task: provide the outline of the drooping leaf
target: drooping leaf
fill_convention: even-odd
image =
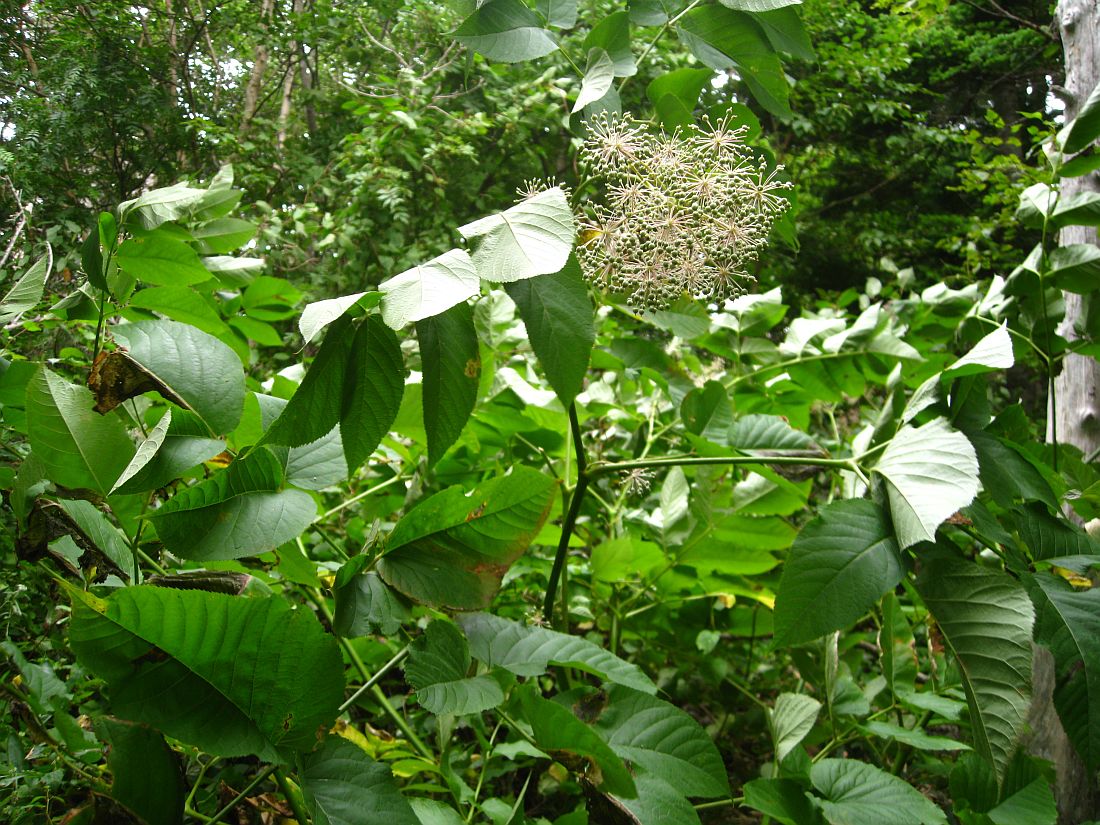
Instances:
[[[27,431],[31,447],[51,481],[66,487],[90,489],[104,495],[108,493],[135,453],[135,449],[120,419],[113,415],[100,415],[94,411],[94,398],[87,388],[70,384],[44,366],[29,381],[26,388]]]
[[[127,545],[123,535],[107,518],[104,513],[89,501],[74,499],[62,499],[57,502],[59,506],[73,522],[85,539],[89,541],[130,580],[135,580],[137,573],[133,553]]]
[[[442,313],[419,321],[416,326],[423,372],[422,407],[430,464],[435,464],[460,435],[476,404],[481,365],[472,308],[467,303],[460,303]]]
[[[604,792],[626,797],[635,797],[637,792],[633,778],[622,761],[594,730],[579,719],[566,707],[541,697],[527,684],[518,690],[524,717],[531,727],[533,740],[538,747],[575,772],[585,774],[594,785]]]
[[[261,554],[299,536],[314,520],[317,510],[313,498],[299,490],[279,489],[283,481],[283,472],[279,460],[267,449],[259,448],[204,481],[180,491],[151,514],[158,535],[168,549],[182,558],[201,560],[226,560]]]
[[[629,12],[619,11],[608,15],[594,25],[582,44],[582,48],[586,50],[600,49],[607,53],[613,65],[613,74],[617,77],[633,76],[638,70],[630,47]]]
[[[69,587],[73,610],[69,641],[81,664],[107,682],[111,706],[116,715],[153,726],[208,753],[225,757],[255,755],[266,761],[284,762],[294,750],[309,750],[316,744],[317,730],[333,722],[344,688],[342,661],[335,640],[324,632],[310,610],[295,610],[283,597],[235,597],[201,591],[140,586],[118,589],[106,600]]]
[[[833,631],[846,629],[872,608],[881,596],[899,583],[905,570],[899,548],[881,508],[870,501],[850,499],[833,503],[823,508],[818,516],[807,524],[793,543],[778,589],[775,608],[775,645],[795,644],[817,638]]]
[[[745,805],[770,817],[783,825],[814,825],[821,821],[820,813],[812,804],[799,783],[790,779],[756,779],[746,783],[743,787]]]
[[[943,521],[973,500],[979,488],[979,466],[974,448],[964,435],[951,428],[945,419],[937,418],[918,428],[907,426],[897,432],[873,470],[884,477],[895,530],[902,550],[921,541],[934,541],[936,530]]]
[[[36,306],[42,299],[46,282],[52,270],[53,258],[52,248],[47,244],[46,254],[29,267],[0,300],[0,325],[8,324]]]
[[[366,309],[378,303],[381,298],[381,292],[362,292],[309,303],[304,309],[299,320],[299,330],[306,344],[310,343],[320,331],[341,317],[350,309],[357,304]]]
[[[489,59],[504,62],[520,62],[544,56],[557,49],[557,42],[552,33],[543,28],[537,15],[519,0],[489,0],[480,4],[476,11],[466,19],[454,33],[455,39]]]
[[[202,263],[196,251],[186,243],[171,236],[162,230],[140,237],[129,238],[119,246],[115,258],[119,268],[139,281],[161,286],[197,284],[209,280],[213,275]]]
[[[594,723],[595,728],[618,756],[667,781],[684,796],[710,798],[728,795],[729,789],[727,774],[720,755],[709,735],[694,719],[681,709],[650,694],[622,685],[612,685],[607,692],[607,702]]]
[[[943,371],[942,378],[948,380],[968,375],[979,374],[1007,369],[1013,366],[1014,360],[1012,341],[1006,325],[1002,325],[984,337],[966,353]]]
[[[460,227],[458,231],[467,239],[477,243],[472,258],[482,280],[500,283],[508,283],[541,275],[557,273],[564,267],[572,250],[575,233],[574,218],[564,193],[559,187],[553,187],[526,199],[503,212],[488,216]],[[493,5],[503,1],[494,0]]]
[[[175,416],[170,408],[139,446],[133,458],[115,483],[110,493],[132,494],[157,489],[178,478],[188,470],[213,458],[225,450],[225,440],[209,438],[207,428],[195,417],[177,410]]]
[[[759,24],[768,40],[775,49],[805,61],[813,61],[816,57],[810,38],[804,26],[796,4],[789,3],[780,8],[753,12],[753,19]],[[764,0],[764,2],[780,2],[780,0]],[[756,0],[746,0],[751,3]]]
[[[833,825],[881,825],[886,822],[896,825],[941,825],[948,821],[942,810],[905,781],[870,764],[855,760],[830,758],[819,761],[811,768],[811,780],[815,789],[825,798],[814,801],[824,813],[826,820]]]
[[[453,249],[444,254],[395,276],[380,284],[382,316],[386,324],[394,330],[401,329],[410,323],[437,315],[478,294],[480,290],[480,281],[472,259],[465,250]]]
[[[99,410],[110,409],[127,397],[152,389],[194,414],[206,424],[212,434],[221,435],[232,431],[240,421],[246,392],[243,368],[239,357],[224,343],[190,325],[168,320],[160,320],[121,325],[111,330],[115,339],[127,349],[109,354],[93,371]]]
[[[530,342],[551,385],[564,405],[570,404],[581,391],[595,337],[593,307],[575,255],[570,255],[567,264],[558,272],[509,284],[504,288],[515,303],[526,328]]]
[[[424,634],[411,644],[405,671],[406,679],[416,691],[419,703],[433,713],[459,715],[482,712],[498,705],[504,700],[504,693],[499,683],[489,675],[467,677],[471,659],[466,639],[453,623],[443,620],[437,620],[429,624]]]
[[[882,674],[890,691],[896,696],[914,692],[918,663],[916,653],[916,645],[913,631],[897,597],[891,591],[882,600],[882,620],[878,637],[878,643],[882,658]]]
[[[1100,284],[1100,248],[1090,244],[1071,244],[1053,249],[1049,257],[1050,274],[1055,285],[1061,289],[1081,294],[1086,294],[1095,290]]]
[[[185,791],[184,777],[179,755],[168,746],[161,733],[145,726],[107,717],[101,717],[95,720],[95,732],[108,745],[107,760],[112,776],[111,797],[146,825],[175,825],[183,822]]]
[[[479,486],[467,497],[459,487],[452,487],[427,499],[400,520],[388,537],[386,550],[376,569],[386,582],[413,600],[434,606],[465,610],[481,609],[488,605],[508,567],[521,555],[537,534],[548,514],[556,491],[556,484],[550,477],[529,468],[517,466],[509,475],[493,478]]]
[[[322,741],[320,749],[302,756],[300,776],[303,795],[315,825],[420,825],[417,817],[396,784],[389,766],[373,760],[355,743],[340,736],[329,734]]]
[[[1023,588],[1007,575],[958,559],[937,559],[928,561],[917,580],[917,588],[936,622],[958,665],[970,712],[970,723],[976,751],[993,765],[999,779],[1014,754],[1019,738],[1025,728],[1029,704],[1032,654],[1031,641],[1034,610]]]
[[[1046,573],[1039,573],[1028,579],[1029,594],[1036,607],[1035,639],[1052,651],[1055,660],[1056,674],[1053,701],[1067,735],[1090,771],[1100,764],[1100,590],[1095,588],[1079,591],[1073,589],[1065,580]]]
[[[588,52],[581,88],[571,111],[575,113],[603,98],[611,88],[615,77],[615,67],[609,55],[603,48],[591,48]]]
[[[694,122],[693,112],[703,89],[713,76],[713,72],[709,69],[681,68],[657,76],[647,87],[647,96],[655,108],[663,126],[669,131],[679,128],[686,129]]]
[[[353,559],[342,568],[337,577],[334,588],[335,608],[332,631],[341,636],[348,637],[364,636],[376,632],[389,637],[397,634],[401,626],[412,615],[408,604],[384,582],[375,571],[362,572],[362,564]]]
[[[626,662],[608,651],[583,638],[561,633],[545,628],[528,626],[486,613],[461,615],[458,620],[466,635],[473,656],[491,667],[500,667],[522,677],[539,676],[551,665],[576,668],[595,675],[599,678],[649,694],[656,693],[656,687],[636,665]]]
[[[813,728],[821,708],[821,703],[811,697],[799,694],[783,693],[776,698],[775,707],[768,713],[768,719],[776,761],[781,763],[791,751],[800,744]]]

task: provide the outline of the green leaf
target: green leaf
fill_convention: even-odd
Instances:
[[[319,729],[332,724],[344,691],[343,665],[335,639],[324,632],[311,610],[296,610],[282,597],[236,597],[202,591],[141,586],[118,589],[106,600],[68,587],[74,606],[69,640],[80,663],[107,682],[112,708],[121,717],[151,725],[210,754],[225,757],[255,755],[266,761],[285,762],[291,751],[312,749]]]
[[[46,282],[52,270],[53,262],[52,248],[48,243],[45,255],[29,267],[0,300],[0,325],[5,325],[17,319],[24,313],[34,308],[42,299]]]
[[[575,255],[570,255],[565,267],[558,272],[505,285],[505,289],[516,305],[527,332],[532,347],[551,385],[564,405],[570,404],[581,391],[595,337],[593,307]]]
[[[1014,361],[1012,341],[1006,325],[1002,325],[984,337],[969,351],[942,372],[942,380],[948,380],[969,375],[980,374],[1012,368]]]
[[[774,708],[768,712],[768,721],[773,743],[776,762],[782,762],[791,751],[801,743],[813,728],[821,708],[821,703],[811,697],[799,694],[782,693],[776,699]]]
[[[759,24],[768,40],[777,51],[786,52],[792,56],[803,60],[812,61],[816,59],[812,44],[803,24],[796,4],[787,4],[783,7],[758,12],[753,15],[754,20]],[[757,0],[746,0],[751,3]],[[764,3],[772,0],[763,0]]]
[[[902,550],[921,541],[934,541],[936,530],[943,521],[971,502],[979,489],[979,468],[975,450],[965,436],[951,428],[945,419],[937,418],[918,428],[907,426],[898,431],[873,469],[885,479],[895,531]]]
[[[452,249],[444,254],[380,283],[382,316],[389,328],[398,330],[413,322],[437,315],[480,293],[480,281],[472,259],[464,250]]]
[[[112,775],[111,797],[146,825],[175,825],[183,822],[184,804],[186,789],[182,767],[178,754],[167,745],[162,734],[148,727],[107,717],[100,717],[94,722],[97,735],[107,746],[107,762]]]
[[[418,818],[396,784],[389,765],[373,760],[355,743],[337,735],[327,734],[322,741],[321,747],[301,758],[300,780],[307,807],[315,825],[420,825]]]
[[[1047,781],[1042,778],[1037,778],[990,810],[986,813],[993,825],[1055,825],[1058,821],[1058,812],[1054,796]]]
[[[634,781],[637,795],[630,797],[610,794],[609,798],[620,810],[629,813],[631,825],[699,825],[700,820],[693,806],[688,802],[680,791],[660,776],[640,769],[635,769]]]
[[[603,98],[611,88],[615,77],[615,67],[608,53],[604,49],[595,47],[588,50],[586,65],[583,76],[581,89],[571,111],[575,113]]]
[[[123,535],[107,518],[104,513],[89,501],[72,499],[60,499],[57,503],[79,529],[82,534],[132,581],[137,578],[134,555],[128,546]]]
[[[147,191],[137,198],[120,204],[118,208],[118,213],[125,223],[134,218],[139,225],[146,229],[151,230],[168,221],[173,221],[184,215],[189,208],[207,197],[207,190],[189,187],[184,181],[170,186]]]
[[[595,786],[604,792],[629,797],[637,796],[634,780],[622,761],[594,730],[576,717],[568,708],[538,696],[532,685],[524,685],[519,691],[525,720],[530,724],[534,741],[538,747],[573,770],[586,773]]]
[[[1055,228],[1061,228],[1072,225],[1093,226],[1100,226],[1100,193],[1089,191],[1081,191],[1068,196],[1060,198],[1054,208],[1050,218],[1051,225]]]
[[[1076,116],[1058,132],[1058,142],[1063,153],[1070,154],[1078,152],[1086,148],[1100,136],[1100,85],[1097,85],[1081,107]]]
[[[715,74],[709,69],[682,68],[657,76],[647,87],[647,96],[654,106],[664,128],[669,132],[678,128],[687,129],[694,121],[693,113],[701,92]]]
[[[595,728],[618,756],[667,781],[684,796],[708,798],[726,796],[730,793],[727,773],[718,750],[708,734],[690,715],[671,704],[652,695],[623,685],[614,685],[607,691],[607,703],[593,724]]]
[[[113,486],[111,493],[131,494],[153,490],[163,487],[194,467],[213,458],[225,450],[225,441],[204,436],[206,429],[197,419],[177,410],[175,416],[169,408],[144,441],[138,445],[135,455]]]
[[[871,735],[896,741],[918,750],[933,751],[945,751],[970,750],[970,746],[962,742],[947,737],[930,735],[918,728],[910,729],[888,722],[873,720],[864,723],[861,727]]]
[[[150,515],[160,538],[169,550],[182,558],[208,561],[234,559],[261,554],[297,537],[313,522],[318,509],[312,497],[299,490],[279,490],[284,475],[278,459],[267,449],[260,448],[233,462],[228,469],[215,474],[205,481],[180,491]]]
[[[593,27],[582,44],[582,48],[590,54],[592,49],[602,49],[607,53],[613,64],[613,72],[615,77],[624,77],[634,75],[637,69],[631,49],[629,12],[619,11],[606,16]]]
[[[1028,460],[1025,453],[1015,445],[986,431],[976,431],[965,434],[974,447],[979,460],[981,482],[984,489],[1003,507],[1012,508],[1018,499],[1042,501],[1052,508],[1058,508],[1057,497],[1038,469]]]
[[[469,497],[458,487],[449,488],[421,503],[399,521],[387,539],[386,550],[377,566],[384,581],[416,601],[436,606],[470,611],[487,607],[509,566],[524,552],[545,521],[556,494],[556,484],[549,476],[519,465],[509,475],[493,478],[477,487]]]
[[[1100,154],[1088,154],[1086,155],[1080,155],[1066,162],[1059,168],[1058,173],[1061,178],[1066,178],[1077,177],[1089,174],[1100,168]]]
[[[758,453],[762,455],[806,455],[821,456],[827,453],[808,435],[793,428],[782,417],[771,415],[752,414],[739,417],[730,427],[727,437],[727,444],[742,453]]]
[[[558,48],[556,40],[550,32],[542,27],[538,16],[519,0],[490,0],[481,4],[473,14],[465,20],[454,33],[455,39],[489,59],[504,62],[520,62],[545,56]]]
[[[131,297],[129,305],[134,308],[149,309],[165,315],[174,320],[197,327],[203,331],[218,337],[229,334],[228,326],[215,309],[191,287],[177,285],[146,288],[138,291]]]
[[[831,632],[848,628],[869,610],[882,595],[897,585],[904,575],[904,563],[889,525],[880,507],[870,501],[850,499],[833,503],[823,508],[818,516],[807,524],[792,545],[778,589],[775,607],[775,645],[789,645],[811,640]]]
[[[471,659],[466,639],[454,624],[445,620],[434,620],[425,630],[425,634],[410,644],[408,660],[405,669],[406,680],[416,690],[419,703],[433,713],[462,715],[483,712],[504,702],[504,693],[499,683],[490,674],[467,678]]]
[[[295,307],[301,300],[302,294],[294,285],[284,279],[266,276],[254,278],[241,295],[241,305],[247,315],[259,320],[268,321],[277,321],[292,317],[296,312]]]
[[[384,582],[375,571],[353,572],[352,568],[356,565],[356,558],[344,565],[337,577],[334,589],[335,607],[333,630],[337,635],[350,638],[365,636],[377,632],[385,636],[394,636],[411,615],[408,604]],[[359,563],[357,567],[360,571],[363,565]]]
[[[257,229],[256,225],[248,221],[235,218],[222,217],[206,223],[192,231],[198,252],[203,255],[225,254],[236,250],[248,243],[255,236]]]
[[[95,412],[93,396],[87,388],[70,384],[44,366],[29,381],[26,388],[27,430],[31,448],[42,464],[50,480],[63,486],[76,489],[90,489],[104,495],[108,493],[135,453],[135,449],[121,421],[114,415],[103,416]]]
[[[335,428],[318,440],[302,446],[289,448],[285,469],[287,483],[308,490],[320,491],[337,484],[349,475],[340,431]]]
[[[461,434],[476,404],[481,365],[472,307],[465,303],[461,303],[440,314],[419,321],[416,326],[423,372],[422,405],[430,466],[434,465]]]
[[[882,598],[882,623],[879,630],[878,643],[882,658],[882,673],[888,687],[895,697],[914,691],[918,664],[914,634],[907,618],[896,595],[891,592]]]
[[[381,297],[381,293],[360,292],[344,296],[313,302],[307,305],[301,315],[299,322],[299,330],[306,344],[310,343],[320,331],[343,316],[350,309],[361,301],[364,297],[373,295]]]
[[[867,763],[846,759],[823,759],[812,766],[811,778],[814,788],[822,794],[823,800],[814,800],[824,813],[827,820],[834,825],[881,825],[888,822],[892,825],[939,825],[948,821],[942,810],[903,780]]]
[[[113,338],[126,347],[125,358],[137,365],[154,380],[161,395],[188,410],[202,420],[213,434],[225,434],[235,430],[241,419],[246,391],[243,368],[239,357],[226,345],[212,336],[189,325],[167,320],[138,322],[112,328]]]
[[[685,428],[690,432],[716,443],[721,443],[728,440],[728,434],[733,424],[733,409],[725,388],[720,382],[711,380],[706,382],[702,388],[694,388],[685,395],[681,403],[680,412]],[[742,424],[742,430],[746,429],[743,419],[737,423]]]
[[[1100,248],[1090,244],[1072,244],[1067,246],[1058,247],[1051,251],[1049,258],[1050,273],[1056,286],[1061,289],[1080,294],[1086,294],[1095,290],[1100,284]]]
[[[813,806],[799,783],[790,779],[754,779],[743,786],[744,804],[770,817],[783,825],[812,825],[820,821],[820,814]]]
[[[720,0],[721,4],[728,8],[741,11],[758,13],[783,8],[788,6],[801,4],[802,0]]]
[[[1032,654],[1031,641],[1034,610],[1022,587],[1007,575],[955,558],[928,561],[917,580],[917,588],[939,627],[958,665],[970,712],[970,721],[976,752],[993,765],[999,779],[1014,753],[1019,739],[1025,729],[1029,705]]]
[[[564,29],[570,29],[576,24],[577,12],[577,0],[537,0],[536,9],[548,25]]]
[[[196,251],[187,244],[170,236],[162,230],[139,237],[129,238],[119,246],[115,259],[120,269],[140,281],[156,285],[187,285],[201,283],[212,278],[211,272],[204,267]]]
[[[778,57],[760,26],[749,14],[715,5],[696,8],[680,18],[678,32],[681,39],[701,62],[715,70],[737,68],[757,101],[770,112],[781,118],[789,118],[792,114],[788,104],[789,86]]]
[[[588,640],[539,627],[528,626],[486,613],[475,613],[458,617],[469,643],[473,656],[491,667],[500,667],[524,678],[544,674],[550,665],[577,668],[605,680],[651,694],[656,693],[656,687],[636,665],[627,662]]]
[[[565,194],[559,187],[553,187],[526,199],[505,211],[479,219],[458,229],[464,237],[477,242],[472,258],[482,280],[500,283],[506,283],[559,272],[566,264],[571,253],[575,234],[574,219]]]
[[[1051,650],[1055,660],[1056,674],[1053,701],[1067,735],[1090,771],[1100,764],[1100,589],[1075,590],[1064,580],[1049,574],[1039,573],[1027,579],[1028,591],[1036,610],[1035,639]]]

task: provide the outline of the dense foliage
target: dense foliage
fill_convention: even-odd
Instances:
[[[783,0],[604,2],[282,3],[249,3],[170,2],[160,8],[36,3],[5,10],[2,171],[13,208],[0,263],[0,393],[5,715],[0,805],[5,821],[383,823],[387,825],[773,822],[789,824],[1056,823],[1051,765],[1026,752],[1034,644],[1054,655],[1054,710],[1090,773],[1100,767],[1100,605],[1092,579],[1100,548],[1082,524],[1100,517],[1100,478],[1090,456],[1045,435],[1045,394],[1067,353],[1097,354],[1092,312],[1072,342],[1059,335],[1063,290],[1089,297],[1097,286],[1097,248],[1054,245],[1058,228],[1100,225],[1100,195],[1060,196],[1061,181],[1096,170],[1100,91],[1054,134],[1035,119],[1040,152],[1000,165],[983,158],[954,183],[990,198],[973,216],[960,192],[941,233],[883,206],[880,243],[847,233],[868,207],[835,188],[858,164],[890,165],[934,142],[953,160],[918,199],[935,200],[970,148],[992,145],[1004,123],[950,99],[938,124],[909,114],[940,84],[988,89],[973,68],[916,67],[921,49],[957,49],[970,14],[917,3],[898,17],[840,2],[807,12]],[[861,267],[881,255],[955,258],[920,278],[845,278],[846,292],[792,290],[792,267],[827,237],[843,237]],[[860,102],[909,125],[852,140],[828,89],[856,65],[883,82]],[[1050,57],[1039,32],[971,31],[995,65],[1014,38]],[[139,89],[122,120],[86,112],[120,89]],[[955,265],[995,271],[1011,254],[1013,270],[950,287]],[[839,196],[851,207],[833,224],[812,217]],[[810,40],[825,18],[843,22],[832,41]],[[834,130],[804,152],[797,145],[834,117]],[[1038,84],[1043,62],[1008,68]]]

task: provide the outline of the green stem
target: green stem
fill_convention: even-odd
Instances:
[[[645,58],[651,53],[658,43],[672,26],[676,24],[679,20],[700,4],[703,0],[693,0],[683,10],[665,22],[643,51],[636,62],[639,65],[644,62]],[[630,76],[622,78],[619,87],[620,94],[630,80]]]
[[[358,494],[336,506],[324,513],[317,521],[324,521],[348,507],[360,501],[368,496],[385,488],[403,479],[404,478],[399,474]]]
[[[587,472],[588,478],[637,469],[679,466],[724,465],[786,465],[790,466],[807,465],[827,468],[853,470],[855,465],[851,459],[834,459],[805,456],[757,456],[739,455],[737,456],[706,456],[670,457],[619,462],[601,462],[590,467]]]
[[[465,823],[471,823],[477,810],[477,804],[485,779],[492,752],[492,747],[496,737],[503,723],[503,719],[498,721],[489,738],[487,747],[482,762],[477,783],[474,792],[473,800],[471,801],[470,808],[465,818]]]
[[[305,806],[305,801],[300,788],[294,782],[288,778],[282,769],[275,768],[273,772],[276,781],[291,809],[296,820],[302,825],[309,825],[311,820]]]
[[[94,341],[92,360],[94,362],[98,356],[100,349],[104,326],[105,314],[106,294],[101,296],[98,311],[98,318]]]
[[[406,645],[396,654],[380,669],[348,698],[339,708],[339,712],[342,713],[352,706],[363,694],[374,687],[385,675],[390,670],[408,655],[409,651],[409,645]]]

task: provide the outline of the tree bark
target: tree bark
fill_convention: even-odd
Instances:
[[[1055,792],[1061,825],[1077,825],[1100,816],[1100,794],[1095,775],[1091,776],[1069,742],[1052,704],[1051,696],[1056,677],[1053,659],[1046,650],[1039,650],[1033,662],[1033,698],[1029,721],[1033,732],[1028,746],[1032,753],[1053,762],[1057,772]],[[1090,357],[1071,354],[1064,359],[1060,375],[1056,378],[1049,419],[1048,440],[1075,446],[1088,456],[1100,448],[1100,403],[1097,398],[1100,381],[1100,362]],[[1067,91],[1066,119],[1072,118],[1100,79],[1100,3],[1096,0],[1060,0],[1056,10],[1056,20],[1063,45]],[[1065,318],[1059,331],[1069,341],[1079,337],[1074,328],[1084,319],[1081,296],[1065,292]],[[1100,191],[1100,179],[1094,174],[1062,180],[1060,197],[1064,199],[1082,191]],[[1094,228],[1074,226],[1062,229],[1059,240],[1062,245],[1077,243],[1097,244],[1097,233]]]
[[[246,87],[239,131],[242,135],[246,134],[257,111],[263,84],[263,77],[270,58],[270,49],[265,39],[269,34],[269,22],[273,13],[274,0],[263,0],[260,13],[260,40],[255,47],[252,67]]]

